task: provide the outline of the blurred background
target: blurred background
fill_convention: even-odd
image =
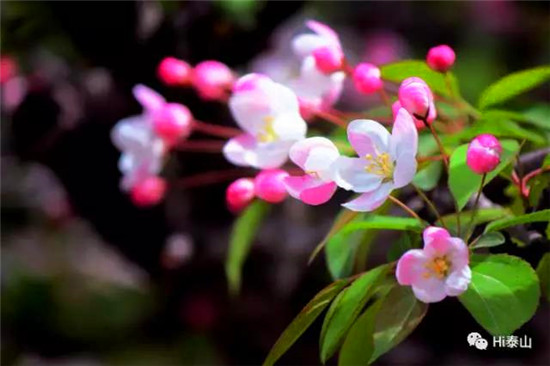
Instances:
[[[237,298],[228,297],[223,266],[233,215],[225,209],[225,183],[185,189],[172,189],[164,203],[151,209],[137,209],[119,189],[118,150],[110,143],[109,130],[121,118],[141,112],[131,93],[132,86],[141,82],[161,92],[168,100],[186,104],[199,120],[230,126],[234,125],[225,105],[201,101],[192,90],[167,88],[156,79],[156,66],[163,57],[175,56],[194,64],[207,59],[221,60],[238,72],[284,69],[293,59],[289,44],[290,37],[304,30],[303,21],[312,18],[328,23],[338,31],[350,60],[382,64],[405,58],[423,59],[429,47],[446,42],[457,51],[456,73],[464,96],[472,103],[488,84],[509,72],[550,62],[550,6],[548,2],[481,1],[477,2],[358,2],[328,1],[264,2],[246,1],[1,2],[1,16],[2,268],[1,277],[2,365],[121,365],[260,364],[281,332],[308,300],[331,280],[322,257],[307,267],[308,255],[329,229],[341,199],[314,210],[292,199],[274,208],[263,225],[244,269],[243,289]],[[478,351],[468,347],[465,336],[472,331],[484,332],[454,298],[432,305],[426,318],[409,339],[379,360],[379,364],[458,364],[535,365],[550,364],[550,316],[548,304],[542,304],[536,316],[515,334],[532,336],[533,349]],[[220,154],[185,153],[174,153],[162,174],[171,182],[204,171],[231,168]],[[281,360],[281,364],[318,364],[318,321]],[[512,246],[501,249],[521,256],[535,265],[550,243],[541,239],[522,249]],[[384,261],[391,234],[381,234],[372,247],[368,265]],[[350,109],[364,109],[374,101],[345,91],[341,104]],[[507,203],[498,180],[488,188],[497,202]],[[547,90],[535,97],[548,103]],[[548,203],[548,191],[542,197]]]

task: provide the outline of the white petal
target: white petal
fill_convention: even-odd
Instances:
[[[456,271],[453,271],[447,278],[445,284],[445,291],[448,296],[458,296],[467,290],[470,282],[471,282],[471,271],[470,267],[466,265]]]
[[[404,153],[397,157],[397,159],[395,163],[395,167],[393,176],[393,180],[396,188],[400,188],[410,183],[413,179],[415,175],[417,169],[417,165],[416,156]]]
[[[124,151],[129,150],[135,150],[146,149],[150,142],[153,136],[152,128],[149,119],[144,115],[140,115],[138,116],[134,116],[123,119],[117,122],[111,131],[111,139],[114,145],[119,149]]]
[[[424,279],[415,282],[412,287],[414,293],[418,300],[423,302],[428,303],[438,302],[442,300],[447,296],[445,289],[445,282],[435,277],[432,277]]]
[[[265,128],[266,118],[271,115],[271,107],[269,103],[269,98],[261,91],[256,92],[248,91],[247,92],[237,93],[232,96],[229,101],[229,107],[233,116],[240,128],[252,135],[256,135]]]
[[[392,132],[391,141],[395,153],[394,157],[396,158],[400,156],[408,156],[413,159],[416,156],[418,143],[418,133],[413,118],[404,108],[400,108],[397,114]]]
[[[312,34],[303,34],[294,38],[292,42],[292,47],[294,51],[297,56],[302,58],[307,56],[313,52],[317,48],[325,46],[329,46],[331,43],[328,39],[318,35]]]
[[[296,141],[304,139],[307,131],[307,123],[303,119],[298,113],[289,113],[280,115],[274,120],[273,125],[273,130],[280,140],[287,140]]]
[[[340,187],[347,190],[351,190],[359,193],[372,191],[380,186],[382,181],[382,177],[378,175],[366,172],[365,168],[367,164],[366,160],[362,158],[352,158],[341,156],[333,163],[334,167],[334,180],[337,184]]]
[[[267,144],[259,144],[253,135],[244,134],[231,139],[227,142],[223,149],[223,153],[227,160],[236,165],[241,166],[249,166],[260,169],[276,168],[285,163],[288,157],[288,152],[292,143],[287,141],[279,142],[275,142]]]
[[[132,90],[133,94],[137,101],[141,104],[144,109],[151,111],[159,109],[166,103],[165,99],[158,93],[152,89],[144,85],[138,84]]]
[[[332,181],[333,177],[332,170],[330,169],[333,162],[337,160],[340,156],[337,149],[334,145],[333,147],[319,147],[312,149],[305,163],[305,171],[310,172],[316,172],[323,181]]]
[[[374,210],[383,204],[391,192],[393,188],[392,183],[388,182],[382,184],[376,189],[370,192],[363,193],[357,198],[353,200],[343,204],[341,205],[353,211],[365,212],[369,212]]]
[[[360,157],[365,157],[365,155],[370,154],[374,156],[384,153],[390,153],[390,140],[391,136],[384,126],[377,122],[372,120],[354,120],[348,125],[347,132],[349,142]]]

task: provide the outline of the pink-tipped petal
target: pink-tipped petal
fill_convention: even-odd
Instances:
[[[310,175],[306,174],[301,176],[290,176],[286,177],[283,181],[288,193],[294,198],[300,199],[300,195],[304,190],[315,187],[323,183],[316,179]]]
[[[325,38],[330,40],[334,44],[339,44],[339,38],[337,34],[333,29],[326,25],[320,22],[314,20],[310,20],[306,22],[307,27],[308,27],[316,33],[321,36],[325,37]]]
[[[369,173],[365,171],[366,164],[366,160],[361,158],[352,158],[341,156],[334,163],[334,174],[333,178],[339,187],[361,193],[366,192],[370,192],[378,188],[382,181],[382,177],[378,175]]]
[[[445,282],[445,291],[447,296],[458,296],[467,290],[470,283],[472,274],[469,266],[466,265],[461,268],[452,272],[447,278]]]
[[[337,188],[336,184],[332,182],[317,186],[303,190],[299,198],[305,203],[311,205],[319,205],[325,203],[330,200]]]
[[[347,132],[349,142],[360,157],[364,158],[368,154],[377,155],[384,152],[389,152],[390,146],[390,140],[391,136],[384,126],[377,122],[372,120],[354,120],[348,125]]]
[[[159,109],[163,107],[166,102],[164,98],[158,93],[146,86],[139,84],[132,89],[133,94],[136,99],[142,106],[146,110],[150,111],[154,111]]]
[[[415,297],[419,300],[425,303],[431,303],[438,302],[442,300],[446,297],[445,285],[445,281],[438,279],[434,277],[430,277],[430,278],[419,281],[415,284],[412,285],[412,287]]]
[[[459,269],[465,266],[468,266],[469,262],[469,251],[467,246],[464,241],[460,238],[456,237],[452,237],[448,239],[451,246],[451,251],[449,257],[452,264],[451,270]]]
[[[431,256],[441,256],[447,254],[452,248],[452,244],[450,235],[448,231],[442,228],[432,226],[425,229],[423,233],[424,246],[424,250]]]
[[[255,137],[251,135],[247,134],[242,134],[238,136],[230,139],[229,139],[223,148],[223,153],[226,159],[233,164],[240,166],[249,166],[251,161],[255,160],[255,156],[252,156],[254,150],[257,145]]]
[[[312,34],[304,34],[298,36],[293,39],[292,46],[294,52],[299,58],[304,58],[310,55],[315,49],[329,45],[330,43],[328,40],[318,35]]]
[[[418,139],[418,133],[412,117],[404,108],[401,108],[397,115],[392,132],[392,145],[396,159],[396,164],[394,172],[394,180],[395,188],[400,188],[410,183],[413,179],[416,172],[417,163],[416,158]]]
[[[393,188],[392,183],[385,183],[373,191],[364,193],[354,200],[353,200],[341,205],[353,211],[364,212],[368,212],[374,210],[383,204],[389,195]]]
[[[338,150],[332,141],[326,138],[322,137],[312,137],[297,142],[292,146],[289,152],[289,156],[292,161],[302,169],[306,170],[306,162],[312,150],[321,149],[334,153],[338,156]]]
[[[282,141],[269,144],[259,144],[253,135],[243,134],[229,140],[224,146],[223,153],[227,160],[236,165],[241,166],[249,166],[260,169],[271,169],[279,167],[287,160],[288,154],[288,149],[290,148],[291,142]]]
[[[399,260],[397,264],[396,273],[397,280],[399,284],[404,285],[410,285],[414,283],[419,279],[426,270],[425,266],[427,258],[423,251],[419,249],[412,249],[403,254]]]

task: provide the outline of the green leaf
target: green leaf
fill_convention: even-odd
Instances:
[[[363,241],[368,232],[354,231],[356,232],[336,232],[329,240],[325,249],[325,256],[330,273],[333,279],[348,277],[353,270],[355,255],[359,246]],[[363,219],[365,215],[362,214],[355,217],[351,222],[357,222]]]
[[[441,161],[433,161],[428,164],[427,167],[419,171],[415,176],[412,182],[421,189],[425,191],[429,191],[436,187],[438,183],[442,173],[443,169],[443,165]]]
[[[424,80],[431,88],[435,93],[447,96],[452,96],[447,85],[444,74],[434,71],[429,68],[424,60],[405,60],[394,63],[384,65],[380,67],[381,73],[383,79],[395,82],[400,82],[409,77],[418,77]],[[453,90],[452,94],[457,95],[459,94],[456,78],[452,74],[448,74],[450,79],[450,83]]]
[[[398,240],[395,241],[390,247],[387,253],[387,261],[392,262],[397,260],[408,250],[414,248],[413,240],[410,236],[414,235],[416,239],[421,237],[419,235],[407,233],[403,233]]]
[[[532,267],[520,258],[503,254],[497,255],[472,255],[470,262],[472,277],[468,290],[458,297],[461,302],[481,326],[493,335],[509,335],[518,329],[534,315],[539,301],[540,291],[538,279]]]
[[[397,345],[403,340],[419,325],[428,310],[428,305],[417,300],[413,293],[411,288],[407,286],[395,286],[383,300],[379,310],[376,315],[375,331],[373,336],[374,342],[374,350],[370,362],[374,362],[377,358]]]
[[[520,216],[505,218],[495,221],[487,225],[484,232],[498,231],[508,227],[520,225],[528,223],[537,222],[546,222],[550,221],[550,209],[543,210]]]
[[[473,249],[489,247],[494,247],[503,244],[505,241],[505,237],[499,232],[490,232],[492,233],[487,233],[482,235],[470,248]]]
[[[460,141],[468,141],[481,134],[488,133],[500,138],[514,138],[522,140],[524,139],[539,145],[545,145],[547,142],[546,138],[536,131],[522,127],[518,123],[506,118],[498,117],[493,113],[490,117],[484,115],[470,127],[459,133]]]
[[[368,215],[366,218],[358,222],[352,222],[346,225],[342,230],[342,232],[351,232],[359,230],[374,229],[381,229],[396,230],[421,232],[425,226],[418,221],[417,219],[400,217],[377,215]]]
[[[449,187],[457,203],[459,210],[462,210],[470,198],[479,188],[482,176],[477,174],[470,170],[466,163],[466,157],[468,144],[464,144],[455,149],[450,159]],[[519,144],[513,140],[501,140],[502,147],[501,162],[492,172],[488,173],[485,182],[486,185],[495,177],[512,161],[519,150]]]
[[[489,208],[485,209],[478,209],[474,219],[474,225],[477,225],[491,221],[503,218],[503,217],[512,216],[511,212],[505,208]],[[443,220],[448,227],[451,231],[456,232],[457,226],[457,214],[451,214],[443,216]],[[473,211],[462,211],[459,215],[461,224],[468,224],[471,220]],[[435,225],[440,226],[441,224],[440,220],[437,220]]]
[[[360,277],[341,293],[338,299],[333,302],[324,321],[320,337],[321,355],[321,359],[323,363],[334,354],[340,345],[346,333],[371,296],[374,288],[380,283],[388,271],[389,265],[382,265],[371,270]]]
[[[532,106],[525,110],[521,113],[525,119],[521,122],[527,122],[531,124],[546,130],[550,130],[550,104],[540,104]]]
[[[274,364],[294,343],[307,329],[313,322],[339,293],[349,281],[345,280],[339,280],[326,287],[315,296],[303,309],[285,330],[281,335],[272,348],[263,364],[265,366]]]
[[[499,104],[512,98],[520,94],[528,91],[536,87],[549,80],[550,80],[550,66],[542,66],[509,74],[491,85],[483,92],[478,103],[480,109],[485,109],[493,105]]]
[[[531,206],[536,207],[538,204],[542,196],[544,190],[548,189],[550,186],[550,175],[540,174],[529,180],[528,184],[529,188],[529,202]]]
[[[230,239],[228,253],[225,265],[225,270],[230,292],[234,294],[239,291],[241,283],[241,273],[244,262],[248,253],[249,253],[252,242],[262,220],[268,212],[269,205],[265,202],[260,200],[256,200],[248,206],[246,210],[239,217],[234,224]]]
[[[545,253],[538,265],[536,271],[539,278],[542,293],[545,299],[550,303],[550,253]]]

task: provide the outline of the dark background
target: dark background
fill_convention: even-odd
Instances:
[[[509,72],[549,62],[549,2],[250,2],[2,2],[2,55],[16,59],[24,91],[16,104],[2,107],[2,364],[98,365],[103,364],[260,364],[279,335],[306,302],[331,279],[321,258],[308,267],[305,263],[310,252],[327,231],[341,199],[315,210],[290,200],[274,208],[264,224],[244,269],[242,294],[232,300],[227,294],[223,262],[233,216],[225,208],[224,195],[226,183],[188,189],[171,189],[165,203],[152,209],[136,209],[119,189],[118,152],[109,139],[110,128],[120,119],[141,111],[131,94],[131,86],[141,82],[158,90],[170,100],[186,104],[198,119],[224,125],[234,124],[224,104],[200,101],[192,90],[166,88],[155,77],[155,67],[163,57],[173,55],[194,64],[207,59],[216,59],[243,73],[259,54],[275,47],[274,31],[299,26],[308,17],[324,21],[340,32],[345,46],[355,59],[423,58],[429,47],[446,42],[455,48],[458,56],[455,70],[465,97],[473,102],[488,83]],[[544,303],[534,318],[515,334],[532,336],[534,349],[478,351],[467,346],[466,335],[475,330],[487,336],[455,298],[431,306],[427,317],[410,338],[379,360],[379,364],[550,364],[549,309]],[[163,174],[171,181],[200,172],[231,168],[220,154],[174,153]],[[281,360],[281,364],[318,364],[318,321]],[[536,265],[549,243],[539,241],[524,248],[504,247]],[[368,263],[383,262],[391,233],[379,237]],[[485,194],[504,203],[502,188],[496,181]],[[548,95],[543,93],[534,97],[548,102]],[[4,97],[14,92],[3,84]],[[355,106],[371,102],[358,99]]]

